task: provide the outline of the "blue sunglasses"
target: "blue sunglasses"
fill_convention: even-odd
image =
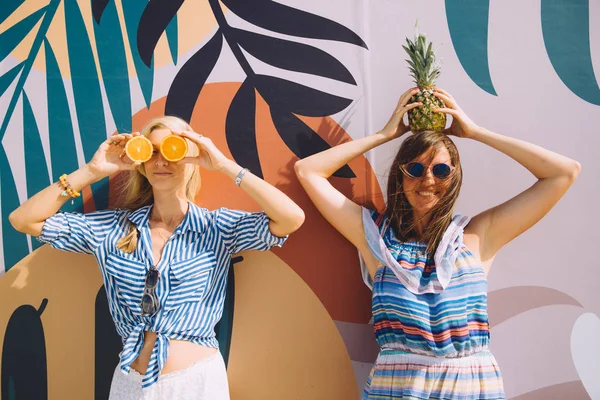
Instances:
[[[418,178],[422,177],[427,169],[422,163],[416,162],[410,162],[400,167],[401,171],[406,175],[411,178]],[[454,167],[444,163],[438,163],[431,166],[431,170],[434,177],[438,179],[445,180],[453,173]]]

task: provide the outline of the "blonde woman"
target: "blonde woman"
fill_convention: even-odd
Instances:
[[[453,97],[438,87],[434,94],[448,106],[437,111],[452,115],[454,121],[444,133],[424,132],[408,136],[403,142],[391,166],[387,190],[387,207],[383,213],[361,207],[334,188],[326,179],[349,161],[375,147],[404,136],[409,130],[402,120],[405,112],[421,104],[407,102],[418,91],[416,87],[404,93],[387,125],[380,131],[367,137],[340,145],[297,162],[295,168],[303,187],[324,217],[359,250],[365,283],[373,290],[372,305],[375,335],[381,349],[364,389],[363,399],[505,399],[500,370],[489,348],[490,335],[487,311],[487,274],[498,251],[506,244],[538,222],[560,199],[577,177],[581,167],[576,161],[529,143],[494,133],[475,124],[457,104]],[[533,186],[509,200],[472,218],[452,214],[462,183],[462,169],[457,148],[448,135],[478,141],[514,159],[538,179]]]
[[[101,145],[90,162],[62,180],[31,197],[10,215],[10,221],[17,230],[33,236],[57,249],[94,255],[99,265],[108,297],[110,311],[123,343],[123,350],[111,384],[110,400],[165,399],[201,399],[220,400],[229,398],[226,371],[215,336],[214,327],[222,315],[227,274],[232,254],[248,249],[263,250],[282,245],[288,235],[298,229],[304,221],[303,211],[283,193],[224,156],[208,138],[194,132],[188,124],[179,118],[166,116],[150,122],[141,132],[155,147],[152,159],[140,165],[132,162],[124,153],[126,141],[140,133],[113,135]],[[194,198],[200,187],[200,167],[226,174],[258,203],[264,211],[253,213],[224,209],[209,211],[194,204]],[[57,212],[69,197],[88,185],[121,171],[130,171],[119,208],[85,214]],[[158,149],[162,139],[172,133],[180,134],[197,145],[200,154],[173,164],[165,160]]]

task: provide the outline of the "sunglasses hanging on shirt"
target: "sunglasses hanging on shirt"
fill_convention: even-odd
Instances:
[[[158,269],[153,266],[148,271],[146,275],[144,291],[141,302],[142,315],[151,315],[155,313],[158,309],[159,304],[157,296],[155,292],[160,277]]]

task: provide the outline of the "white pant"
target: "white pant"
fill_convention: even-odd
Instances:
[[[155,384],[146,389],[142,389],[141,384],[143,376],[133,369],[129,374],[124,374],[118,366],[114,373],[111,385],[109,400],[226,400],[230,399],[229,394],[227,376],[224,362],[220,351],[184,369],[161,375]]]

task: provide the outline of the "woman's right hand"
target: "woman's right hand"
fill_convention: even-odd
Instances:
[[[142,163],[136,162],[132,162],[125,153],[125,146],[128,140],[135,136],[139,136],[141,134],[137,132],[130,134],[115,134],[111,136],[104,142],[100,146],[88,164],[88,168],[98,180],[124,170],[132,170],[138,167]]]
[[[415,102],[407,105],[408,102],[414,94],[419,92],[419,88],[411,88],[403,94],[400,98],[396,108],[393,113],[388,122],[380,132],[390,140],[400,137],[410,130],[403,120],[404,114],[411,109],[415,108],[423,104],[419,102]]]

